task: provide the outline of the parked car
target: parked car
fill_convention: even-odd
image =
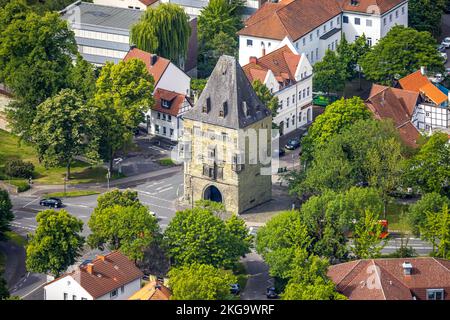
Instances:
[[[443,74],[439,73],[438,73],[433,76],[429,78],[430,81],[434,83],[439,83],[443,81],[444,79],[444,78]]]
[[[441,43],[441,45],[445,46],[446,48],[450,48],[450,37],[446,37]]]
[[[39,204],[42,206],[52,207],[57,208],[61,208],[62,206],[62,201],[58,198],[46,198],[48,199],[44,199],[40,200]]]
[[[446,52],[446,48],[445,45],[441,44],[439,45],[438,46],[438,51],[444,53]]]
[[[444,72],[445,77],[449,77],[450,75],[450,68],[446,68]]]
[[[274,299],[278,298],[278,293],[277,295],[276,291],[274,287],[268,287],[266,290],[266,297],[269,299]]]
[[[273,156],[277,156],[280,157],[284,156],[286,152],[284,151],[286,150],[280,149],[274,149],[273,152]]]
[[[293,150],[298,148],[300,147],[300,143],[298,139],[292,139],[288,141],[285,147],[285,148],[289,150]]]
[[[447,53],[443,53],[441,52],[440,54],[444,61],[445,62],[447,62],[448,56],[447,58]]]
[[[231,294],[236,295],[238,295],[240,292],[240,285],[236,283],[235,284],[231,284],[230,286],[230,290]]]

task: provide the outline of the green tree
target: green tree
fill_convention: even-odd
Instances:
[[[159,228],[156,218],[150,214],[148,208],[141,206],[132,206],[124,207],[117,205],[100,210],[95,209],[89,220],[88,225],[92,232],[88,239],[89,245],[93,248],[102,248],[107,247],[112,250],[118,250],[131,259],[135,261],[142,260],[144,256],[144,252],[152,243],[158,239]]]
[[[128,189],[124,191],[120,191],[119,189],[114,189],[114,190],[104,193],[97,198],[97,203],[96,210],[101,210],[118,205],[117,206],[127,207],[132,206],[142,206],[139,200],[137,191],[133,191]]]
[[[72,216],[64,209],[59,211],[51,210],[42,211],[36,216],[37,226],[35,233],[30,235],[30,239],[26,249],[26,266],[29,271],[40,273],[50,273],[56,277],[66,270],[69,266],[74,264],[84,243],[84,239],[80,234],[83,228],[83,221]]]
[[[242,221],[234,216],[225,222],[216,215],[214,211],[207,207],[199,207],[177,212],[175,216],[171,221],[164,234],[164,242],[168,253],[175,265],[183,265],[195,263],[199,263],[208,264],[217,267],[232,267],[243,254],[249,252],[250,242],[250,237]]]
[[[61,19],[59,14],[48,12],[41,16],[33,12],[21,1],[13,1],[4,8],[0,9],[0,81],[9,87],[16,99],[9,107],[7,111],[9,122],[14,132],[27,140],[30,136],[30,128],[35,115],[37,106],[48,98],[56,94],[62,89],[68,87],[68,80],[73,67],[72,62],[72,56],[77,54],[77,49],[73,32],[69,30],[67,22]]]
[[[285,211],[274,217],[263,227],[258,230],[256,241],[256,251],[261,254],[265,261],[269,265],[271,275],[283,279],[289,279],[295,253],[298,248],[303,248],[309,251],[311,247],[312,238],[308,235],[308,228],[301,220],[301,216],[299,212],[295,211]]]
[[[423,193],[435,192],[444,195],[450,195],[449,185],[450,177],[450,146],[448,143],[448,134],[441,132],[435,132],[429,139],[420,149],[416,156],[413,157],[409,162],[405,177],[409,186],[414,188]]]
[[[447,203],[445,203],[439,212],[432,212],[430,211],[426,212],[426,219],[424,223],[420,228],[420,233],[422,239],[430,242],[433,247],[431,255],[446,259],[450,258],[450,216]]]
[[[382,225],[379,222],[379,214],[376,213],[369,210],[366,210],[363,216],[356,222],[355,226],[355,230],[353,236],[353,252],[357,258],[362,259],[376,258],[380,256],[381,251],[386,244],[386,240],[381,239],[380,237],[383,231]]]
[[[447,203],[442,208],[440,215],[440,223],[439,242],[437,256],[444,259],[450,259],[450,215]]]
[[[14,218],[14,216],[12,210],[12,204],[8,193],[6,190],[0,189],[0,241],[5,240],[5,232],[10,230],[10,223]]]
[[[420,236],[420,228],[423,228],[427,218],[426,216],[426,212],[437,213],[443,208],[444,204],[450,205],[450,201],[447,197],[443,196],[435,192],[423,194],[422,198],[415,203],[410,206],[408,218],[409,222],[409,226],[412,231],[413,235]]]
[[[255,80],[252,84],[254,90],[258,97],[263,103],[272,113],[272,118],[276,117],[278,113],[279,102],[277,97],[272,94],[265,84],[261,83],[261,81],[259,80]]]
[[[347,73],[346,66],[340,58],[335,51],[327,50],[322,60],[317,62],[313,67],[314,76],[313,79],[313,85],[314,91],[319,91],[327,93],[333,92],[335,93],[343,91],[347,77]]]
[[[191,32],[191,28],[189,24],[189,17],[181,7],[175,4],[167,3],[163,3],[154,8],[149,6],[138,22],[131,29],[130,41],[140,49],[149,52],[157,54],[170,60],[179,65],[186,57],[189,39]]]
[[[172,268],[169,272],[169,284],[172,291],[172,300],[231,300],[234,298],[230,293],[230,285],[236,283],[237,281],[236,277],[229,271],[218,269],[210,265],[204,264],[194,263],[175,268]]]
[[[0,276],[0,300],[5,300],[9,298],[10,296],[7,285],[6,281],[3,277],[1,273]]]
[[[208,5],[202,10],[198,19],[199,56],[198,58],[199,66],[199,75],[207,78],[213,69],[220,55],[225,54],[237,56],[238,43],[236,33],[242,28],[241,11],[243,2],[239,0],[235,1],[223,0],[213,0],[208,2]]]
[[[403,26],[394,26],[385,37],[379,40],[377,44],[366,55],[360,59],[360,64],[367,79],[376,82],[387,85],[392,85],[394,80],[405,76],[417,70],[422,66],[426,66],[429,70],[440,71],[443,69],[443,60],[436,48],[436,40],[427,32],[420,32],[411,28],[406,28]]]
[[[95,86],[97,78],[97,72],[93,65],[82,58],[81,55],[78,55],[73,69],[69,76],[69,87],[77,92],[84,101],[86,101],[92,98],[95,92]]]
[[[153,102],[152,94],[154,86],[154,79],[147,71],[145,63],[136,59],[132,59],[126,62],[122,61],[117,64],[107,63],[102,69],[99,77],[96,83],[96,91],[92,103],[98,116],[98,124],[102,129],[102,134],[100,140],[100,154],[105,161],[109,161],[110,170],[112,171],[113,160],[116,152],[131,140],[133,131],[140,123],[144,121],[144,113],[149,110]]]
[[[329,264],[327,260],[314,255],[308,255],[307,251],[303,249],[297,249],[293,263],[293,268],[291,272],[291,277],[282,295],[281,294],[283,300],[342,300],[346,299],[344,296],[336,292],[334,283],[327,277],[327,271]]]
[[[338,44],[336,52],[339,58],[346,68],[346,80],[350,80],[354,79],[357,75],[357,66],[360,60],[366,53],[370,51],[370,47],[368,43],[365,35],[363,35],[350,44],[346,39],[344,34],[343,36],[339,44]]]
[[[74,90],[64,89],[61,92],[53,97],[49,98],[37,107],[36,115],[32,124],[31,132],[39,157],[43,161],[46,166],[58,166],[63,165],[67,168],[66,175],[67,179],[70,179],[70,171],[71,165],[77,156],[86,156],[92,159],[97,159],[97,144],[96,135],[97,131],[96,124],[97,119],[92,109],[86,105]]]
[[[410,0],[408,3],[408,18],[409,26],[419,31],[427,31],[431,33],[434,37],[438,37],[441,32],[441,22],[442,18],[443,10],[445,6],[445,0]]]

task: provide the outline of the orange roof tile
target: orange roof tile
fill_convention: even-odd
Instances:
[[[445,292],[444,299],[450,300],[450,261],[448,260],[425,257],[423,258],[405,258],[361,260],[344,263],[331,266],[328,271],[328,275],[336,285],[337,290],[346,296],[351,300],[410,300],[414,297],[419,300],[427,300],[426,289],[439,288],[443,288]],[[403,266],[404,261],[412,264],[412,274],[408,276],[404,275]]]
[[[151,58],[152,54],[148,52],[136,48],[132,48],[127,54],[124,58],[124,61],[127,61],[131,59],[138,59],[142,61],[146,64],[148,72],[152,75],[155,81],[155,86],[159,81],[166,69],[170,63],[170,60],[166,59],[162,57],[158,56],[155,64],[153,66],[151,63]]]
[[[378,9],[381,14],[382,14],[392,9],[398,5],[407,1],[405,0],[359,0],[357,5],[352,5],[350,0],[339,0],[342,4],[343,10],[348,11],[367,13]]]
[[[268,70],[272,71],[275,77],[279,82],[283,82],[286,80],[295,81],[295,72],[300,61],[300,55],[293,53],[290,48],[286,45],[260,58],[256,59],[257,60],[242,67],[249,81],[252,82],[258,78],[262,83]]]
[[[422,93],[436,104],[439,105],[446,101],[447,101],[448,97],[440,90],[436,86],[432,84],[430,80],[419,70],[399,80],[400,86],[404,89],[416,92]]]
[[[124,285],[141,278],[143,274],[135,265],[134,263],[121,253],[117,251],[115,251],[103,256],[99,256],[87,265],[82,265],[77,269],[70,273],[67,273],[47,284],[46,286],[67,276],[71,276],[76,281],[95,299],[100,297]],[[90,264],[92,264],[92,273],[89,272]]]
[[[152,281],[147,284],[142,288],[130,297],[128,300],[169,300],[172,295],[170,289],[165,286],[157,281]]]

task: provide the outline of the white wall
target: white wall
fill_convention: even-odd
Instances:
[[[137,279],[123,286],[123,291],[122,293],[122,288],[118,288],[117,291],[118,295],[114,297],[111,297],[111,293],[109,293],[96,299],[97,300],[126,300],[139,290],[141,289],[141,279]]]
[[[185,95],[190,95],[190,77],[172,63],[170,63],[166,70],[163,74],[159,81],[156,85],[155,90],[158,88],[164,89],[169,91],[173,91]]]
[[[258,58],[263,55],[263,48],[265,48],[265,55],[273,51],[279,47],[281,41],[277,40],[262,38],[243,36],[239,36],[239,62],[241,66],[245,65],[249,63],[249,59],[253,56]],[[252,46],[247,46],[247,40],[251,40],[253,42]]]
[[[415,113],[413,119],[413,123],[417,129],[422,130],[428,131],[431,129],[450,128],[450,111],[446,108],[437,107],[426,104],[419,104],[416,108]]]
[[[372,45],[376,44],[381,37],[381,20],[380,16],[349,13],[343,13],[343,22],[345,17],[349,18],[348,19],[348,23],[343,23],[343,31],[347,40],[347,41],[351,43],[355,41],[357,37],[364,35],[372,40]],[[355,19],[359,19],[360,25],[355,24]],[[368,22],[371,22],[371,25],[368,25]]]
[[[383,37],[388,33],[391,28],[397,24],[397,25],[401,25],[408,26],[408,4],[406,3],[405,5],[399,6],[384,14],[381,18],[381,37]],[[398,12],[398,17],[396,16],[396,12]],[[384,24],[385,19],[386,20],[386,24]],[[392,22],[391,20],[390,16],[391,18],[392,16]],[[403,7],[404,9],[401,8]]]
[[[67,293],[67,300],[80,300],[82,299],[93,300],[93,298],[85,289],[80,286],[78,282],[74,280],[72,276],[66,276],[44,287],[45,296],[45,300],[64,300],[64,293]]]

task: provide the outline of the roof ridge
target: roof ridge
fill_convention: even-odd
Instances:
[[[378,271],[381,270],[381,267],[376,264],[374,260],[375,259],[371,259],[372,264],[376,267],[374,268],[377,276],[378,276],[380,286],[382,294],[383,294],[384,300],[387,300],[386,297],[384,290],[383,284],[381,278],[381,273],[380,275]],[[390,273],[386,271],[387,270],[384,270],[388,273]]]
[[[450,272],[450,269],[445,266],[438,260],[434,257],[432,257],[432,260],[436,261],[437,263],[445,269]]]

